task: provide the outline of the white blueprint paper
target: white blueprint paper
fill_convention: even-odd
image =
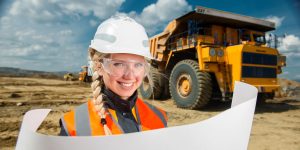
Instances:
[[[240,82],[236,82],[235,87],[232,105],[231,108],[211,118],[197,123],[161,129],[142,132],[118,135],[106,136],[82,136],[74,137],[54,136],[41,134],[36,132],[38,128],[47,115],[52,110],[48,109],[42,109],[32,110],[26,113],[23,120],[16,147],[16,150],[83,150],[93,149],[114,150],[118,150],[122,149],[129,150],[246,150],[248,145],[256,103],[257,89],[253,86]]]

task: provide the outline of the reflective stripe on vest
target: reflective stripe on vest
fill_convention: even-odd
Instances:
[[[91,135],[90,119],[88,111],[88,105],[89,104],[85,103],[84,104],[76,108],[75,113],[75,122],[76,132],[77,130],[76,135],[79,136],[87,136]]]
[[[73,111],[66,113],[62,119],[61,117],[63,127],[69,136],[80,136],[101,135],[105,135],[103,127],[100,122],[100,118],[96,112],[94,111],[94,107],[93,102],[89,100],[88,102],[78,107]],[[149,130],[167,127],[167,117],[165,112],[151,105],[144,102],[138,98],[136,104],[135,109],[132,109],[132,112],[136,120],[139,125],[139,131]],[[120,134],[124,133],[123,129],[120,126],[117,120],[116,115],[111,115],[116,113],[113,109],[108,109],[110,114],[106,116],[107,126],[111,130],[113,134]]]
[[[115,116],[114,118],[111,114],[113,113],[114,110],[114,112],[115,113],[114,109],[113,111],[112,109],[109,109],[109,115],[111,119],[112,117],[112,122],[113,120],[114,124],[118,126],[119,130],[123,133],[124,133],[124,131],[121,127],[118,122],[115,118]]]
[[[142,131],[156,129],[167,127],[167,117],[165,112],[161,110],[154,106],[150,105],[138,98],[136,102],[137,116],[138,120],[142,126]],[[158,115],[158,114],[162,114],[163,115]],[[156,111],[157,113],[154,112]]]
[[[65,132],[67,135],[67,136],[71,136],[67,130],[68,129],[66,123],[64,119],[60,119],[61,122]]]

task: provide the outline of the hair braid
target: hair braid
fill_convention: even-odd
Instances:
[[[100,118],[100,122],[103,126],[103,128],[106,136],[107,135],[112,135],[111,131],[108,127],[107,125],[106,118],[105,120],[108,111],[103,100],[103,95],[101,91],[101,87],[103,86],[103,82],[101,77],[98,73],[97,71],[100,69],[99,62],[97,61],[93,61],[93,73],[94,71],[92,78],[93,81],[91,85],[93,96],[93,101],[95,108],[96,113],[98,114]],[[94,53],[90,53],[91,58],[93,59],[94,57],[101,57],[101,54],[99,54],[96,52],[92,52]],[[95,56],[95,54],[99,55],[97,56]]]

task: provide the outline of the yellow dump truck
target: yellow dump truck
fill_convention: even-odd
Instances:
[[[277,75],[282,72],[282,68],[286,63],[286,57],[281,55],[277,49],[277,39],[271,36],[267,42],[265,35],[269,31],[275,30],[275,23],[264,20],[208,8],[198,6],[194,10],[170,22],[162,33],[160,33],[150,38],[150,51],[155,60],[151,61],[152,71],[154,86],[153,91],[150,87],[148,81],[144,81],[139,89],[142,97],[159,99],[171,97],[179,108],[196,109],[201,108],[208,104],[211,100],[230,100],[232,96],[235,81],[241,81],[256,86],[259,91],[258,102],[263,102],[268,98],[272,99],[279,86],[277,82]]]

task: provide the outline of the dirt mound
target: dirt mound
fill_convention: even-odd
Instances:
[[[300,83],[296,81],[292,81],[287,79],[278,79],[278,82],[280,86],[279,90],[276,94],[276,97],[297,97],[299,98],[300,96]],[[300,99],[297,99],[299,100],[300,100]]]
[[[17,98],[22,97],[20,94],[16,93],[11,93],[13,94],[10,94],[9,98]]]
[[[69,72],[65,71],[55,72],[47,72],[43,71],[29,70],[17,68],[5,67],[0,67],[0,77],[19,77],[36,78],[53,79],[59,79],[63,80],[63,78],[64,74],[69,73],[73,74],[74,76],[74,78],[78,79],[78,72]]]

